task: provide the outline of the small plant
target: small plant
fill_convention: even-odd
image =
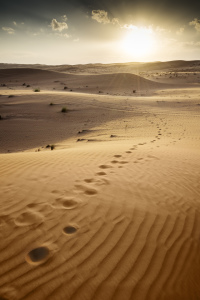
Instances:
[[[30,85],[25,86],[28,87],[30,87]]]
[[[47,148],[51,148],[51,150],[54,150],[55,149],[55,145],[54,144],[50,145],[49,144],[45,147]]]
[[[52,101],[49,105],[51,106],[55,105]]]
[[[0,120],[2,120],[1,114],[0,116]]]
[[[66,87],[65,85],[64,90],[68,89],[67,85]]]
[[[10,98],[14,97],[14,95],[9,95],[8,98]]]
[[[136,90],[133,90],[133,93],[136,93]]]
[[[61,110],[62,113],[64,113],[68,112],[68,109],[65,107],[64,106]]]
[[[40,88],[36,88],[35,90],[34,88],[34,92],[40,92]]]

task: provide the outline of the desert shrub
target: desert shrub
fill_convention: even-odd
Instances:
[[[65,85],[64,90],[68,89],[67,85],[66,87]]]
[[[30,87],[30,85],[25,86],[28,87]]]
[[[55,104],[52,102],[48,105],[53,106]]]
[[[47,148],[51,148],[51,150],[54,150],[55,149],[55,145],[53,144],[51,145],[49,144],[45,147]]]
[[[40,92],[40,88],[36,88],[35,87],[34,92]]]
[[[10,98],[14,97],[14,95],[9,95],[8,98]]]
[[[62,113],[64,113],[68,112],[68,109],[65,107],[64,106],[61,110]]]

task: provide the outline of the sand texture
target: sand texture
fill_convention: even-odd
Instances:
[[[57,66],[21,66],[0,65],[0,246],[0,300],[58,300],[200,300],[200,114],[200,63],[175,61],[166,63],[107,65],[70,66]],[[40,88],[40,92],[34,92],[35,88]],[[64,106],[67,112],[60,112]]]

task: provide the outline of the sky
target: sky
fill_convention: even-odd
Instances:
[[[0,63],[43,64],[55,65],[68,64],[107,63],[158,61],[181,60],[200,60],[200,0],[194,0],[124,0],[39,0],[12,0],[8,1],[2,0],[0,12]]]

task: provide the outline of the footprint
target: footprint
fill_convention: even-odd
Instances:
[[[112,166],[108,165],[100,165],[99,168],[104,169],[112,168]]]
[[[58,208],[70,209],[74,209],[75,208],[80,204],[80,200],[75,199],[71,198],[67,198],[67,197],[65,198],[57,198],[56,201],[58,204]]]
[[[131,154],[129,153],[133,153],[130,151],[126,151],[126,153]]]
[[[102,172],[95,173],[97,174],[95,175],[101,176],[108,175],[106,173],[102,171]]]
[[[72,226],[68,226],[64,228],[63,231],[65,234],[72,234],[76,232],[77,231],[77,227]]]
[[[122,155],[114,155],[114,157],[118,158],[122,157]]]
[[[39,202],[38,204],[34,203],[31,203],[26,206],[31,209],[35,209],[39,206]]]
[[[48,248],[44,246],[40,247],[39,247],[32,250],[27,254],[25,258],[28,263],[31,264],[35,265],[39,265],[45,262],[46,262],[50,255],[50,252]]]
[[[59,194],[60,193],[59,190],[54,190],[50,192],[54,194]]]
[[[119,162],[116,160],[111,161],[112,164],[115,164]]]
[[[94,195],[98,193],[97,190],[93,189],[86,189],[85,192],[85,194],[90,195]]]
[[[83,194],[90,195],[94,195],[98,193],[98,191],[97,190],[93,188],[89,188],[85,186],[79,185],[75,185],[76,188],[81,190],[85,193]]]
[[[85,179],[84,181],[87,183],[91,183],[94,182],[94,179]]]
[[[17,226],[21,226],[38,225],[44,222],[44,217],[41,213],[32,211],[28,211],[30,212],[25,212],[18,216],[14,221]]]
[[[129,162],[127,161],[122,161],[118,163],[122,164],[127,164]]]

